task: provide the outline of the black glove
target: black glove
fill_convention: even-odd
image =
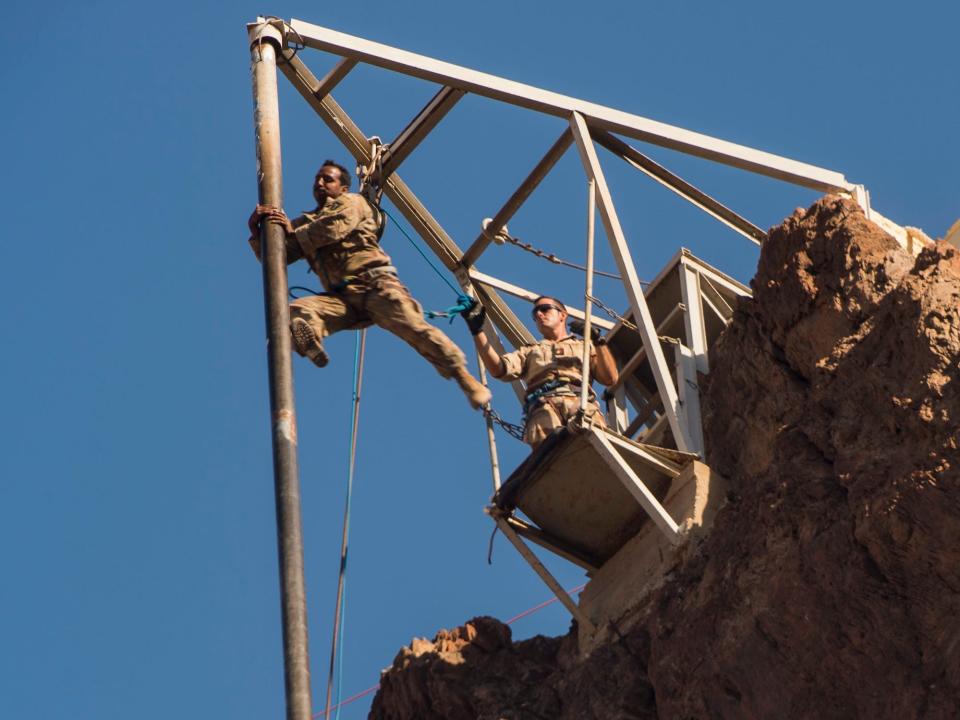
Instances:
[[[486,312],[484,306],[475,299],[471,299],[471,305],[462,315],[472,335],[477,335],[482,331],[486,317]]]
[[[570,332],[581,337],[583,336],[585,325],[584,321],[577,319],[572,319],[568,321],[568,327]],[[606,339],[602,337],[600,329],[595,325],[591,325],[591,340],[595,346],[601,346],[606,344]]]

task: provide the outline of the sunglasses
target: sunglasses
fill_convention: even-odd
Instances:
[[[531,315],[535,317],[539,313],[545,314],[552,310],[556,310],[561,313],[563,309],[554,304],[539,304],[533,307]]]

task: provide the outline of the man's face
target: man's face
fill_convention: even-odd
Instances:
[[[555,301],[551,299],[541,299],[534,305],[533,312],[533,318],[541,334],[548,334],[553,335],[565,329],[565,324],[567,317],[566,311]]]
[[[338,168],[330,166],[322,166],[316,175],[313,190],[314,196],[319,205],[323,205],[327,198],[336,198],[348,190],[341,182],[341,174]]]

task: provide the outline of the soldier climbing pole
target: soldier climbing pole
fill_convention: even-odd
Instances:
[[[274,469],[281,591],[287,720],[310,720],[312,711],[309,668],[307,620],[294,401],[284,231],[278,224],[263,222],[260,229],[266,319]],[[250,40],[258,175],[258,195],[260,204],[282,207],[282,185],[276,57],[283,46],[282,35],[268,22],[247,25]]]

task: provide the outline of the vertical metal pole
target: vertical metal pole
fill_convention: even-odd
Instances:
[[[592,315],[592,293],[594,262],[595,208],[596,197],[595,192],[595,180],[591,177],[588,181],[588,206],[587,229],[585,298],[584,342],[583,347],[581,392],[580,403],[580,413],[585,416],[590,385],[590,362]]]
[[[501,484],[501,480],[494,428],[493,418],[488,414],[485,419],[489,454],[490,456],[493,490],[495,495],[499,491]],[[478,365],[480,382],[486,387],[488,387],[487,374],[479,350],[476,351]]]
[[[311,706],[307,619],[297,454],[296,420],[294,403],[284,231],[279,225],[263,223],[260,232],[267,333],[267,341],[280,578],[287,720],[311,720]],[[276,62],[277,53],[282,47],[282,35],[276,28],[262,21],[248,26],[250,40],[258,173],[259,203],[282,207],[282,183]]]

